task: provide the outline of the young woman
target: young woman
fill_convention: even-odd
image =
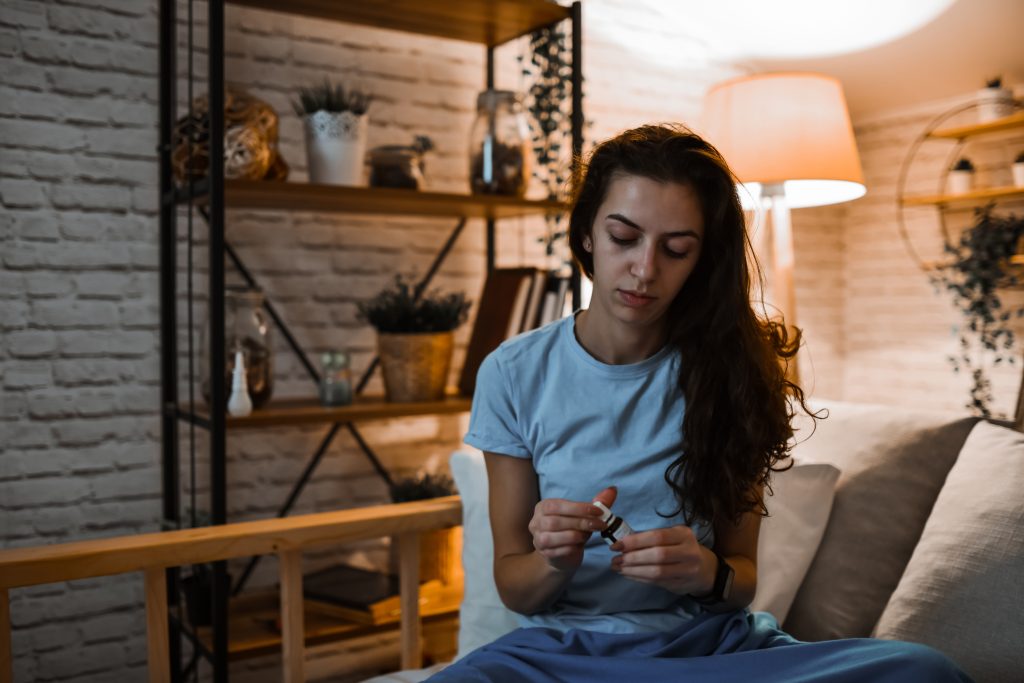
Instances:
[[[575,179],[569,239],[575,259],[594,285],[589,309],[503,343],[480,367],[467,442],[486,452],[496,585],[505,604],[520,615],[523,627],[472,653],[434,676],[431,681],[613,681],[626,676],[639,681],[961,681],[970,680],[942,655],[924,646],[867,639],[802,644],[783,632],[770,614],[748,612],[757,585],[756,549],[766,487],[787,454],[793,405],[805,408],[801,389],[786,379],[785,364],[793,360],[800,337],[788,338],[781,323],[759,319],[751,305],[750,249],[734,178],[720,154],[699,136],[679,126],[643,126],[600,144]],[[600,536],[608,527],[594,501],[610,508],[636,531],[608,546]]]

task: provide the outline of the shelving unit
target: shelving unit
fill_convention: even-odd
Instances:
[[[227,432],[236,430],[322,424],[330,428],[278,515],[286,515],[339,430],[347,428],[382,478],[390,477],[358,431],[356,423],[372,420],[461,413],[470,409],[470,399],[452,394],[437,402],[391,404],[378,397],[358,397],[352,406],[324,409],[316,399],[275,402],[245,418],[232,418],[222,412],[188,407],[178,395],[177,229],[179,208],[199,211],[208,227],[209,406],[226,405],[224,306],[225,260],[252,286],[257,278],[225,239],[225,208],[446,217],[458,221],[422,282],[425,286],[441,266],[468,219],[484,219],[486,226],[488,272],[495,266],[495,222],[503,219],[566,212],[563,202],[525,200],[507,197],[293,183],[223,180],[225,0],[209,0],[206,5],[207,82],[211,115],[208,177],[184,189],[176,186],[171,172],[172,133],[177,113],[177,0],[160,0],[160,187],[161,357],[164,517],[169,525],[180,524],[181,506],[178,427],[183,422],[209,431],[211,522],[221,525],[227,521]],[[569,21],[572,37],[571,137],[574,158],[583,151],[581,4],[563,6],[544,0],[408,0],[360,3],[331,0],[230,0],[232,5],[477,43],[486,49],[485,87],[494,88],[494,47],[544,27]],[[280,637],[266,628],[266,614],[276,611],[258,596],[241,594],[229,604],[230,585],[224,562],[214,564],[213,624],[194,633],[172,619],[171,661],[182,663],[182,637],[189,637],[198,651],[213,662],[213,679],[219,683],[227,680],[229,659],[268,653],[280,648]],[[306,618],[308,645],[367,633],[367,628],[312,611]],[[315,384],[319,379],[317,371],[272,305],[273,292],[268,292],[267,311]],[[179,571],[168,570],[168,600],[172,606],[179,601]],[[457,610],[447,607],[428,617],[427,622],[453,619]],[[374,362],[355,387],[359,395],[374,369]],[[182,667],[175,667],[171,680],[182,680]],[[249,569],[235,583],[236,592],[245,581]],[[578,274],[573,289],[578,298]]]
[[[922,270],[934,272],[947,267],[950,262],[946,259],[928,261],[920,259],[910,240],[903,218],[903,209],[918,207],[933,207],[937,209],[944,241],[947,246],[951,246],[951,240],[946,224],[946,214],[968,210],[998,201],[1019,202],[1024,200],[1024,187],[1013,186],[976,188],[969,192],[957,194],[939,193],[931,195],[904,195],[903,191],[910,166],[920,146],[929,141],[955,141],[956,145],[947,162],[940,181],[940,187],[945,187],[951,161],[957,157],[968,140],[979,137],[1024,131],[1024,109],[1020,109],[1010,115],[992,121],[958,126],[942,126],[946,121],[977,106],[972,104],[958,107],[944,113],[931,123],[913,144],[901,168],[897,188],[897,197],[900,234],[909,252],[918,263]],[[1024,427],[1024,374],[1022,374],[1015,410],[1015,423],[1020,427]],[[1007,270],[1024,273],[1024,253],[1019,253],[1009,258]],[[1024,249],[1024,244],[1019,244],[1018,249]]]
[[[951,194],[941,191],[934,194],[904,195],[904,189],[910,168],[919,148],[929,141],[953,141],[957,144],[949,156],[949,161],[956,158],[969,139],[1024,130],[1024,110],[1019,110],[1008,116],[988,122],[954,126],[944,126],[945,122],[957,116],[975,109],[976,105],[968,104],[950,110],[937,117],[913,143],[902,165],[897,185],[897,201],[899,210],[900,234],[908,250],[923,270],[932,270],[940,266],[940,262],[920,260],[911,243],[903,221],[903,210],[908,208],[935,207],[938,211],[943,237],[947,245],[951,242],[945,220],[946,213],[967,211],[990,202],[1024,200],[1024,187],[1010,186],[977,188],[965,193]],[[939,186],[945,188],[948,171],[944,170],[939,180]]]

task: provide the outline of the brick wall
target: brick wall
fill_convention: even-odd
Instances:
[[[0,381],[3,385],[0,450],[0,546],[13,547],[156,530],[160,511],[156,148],[158,30],[155,3],[121,0],[41,2],[11,0],[0,9],[0,191],[2,236]],[[299,87],[330,74],[357,82],[378,95],[371,117],[370,145],[409,142],[415,133],[429,133],[438,147],[428,158],[428,189],[459,191],[466,187],[467,140],[477,93],[484,85],[484,51],[479,46],[227,7],[227,80],[267,100],[281,116],[280,147],[296,181],[306,178],[301,128],[288,103]],[[349,346],[358,372],[372,355],[373,333],[355,320],[355,302],[376,292],[398,268],[422,273],[453,223],[446,220],[231,211],[227,237],[250,265],[307,351]],[[585,21],[586,108],[590,140],[651,120],[694,119],[706,86],[736,71],[708,60],[698,37],[661,30],[657,4],[588,0]],[[16,680],[96,682],[145,679],[141,577],[123,576],[11,591]],[[323,434],[321,429],[284,429],[232,436],[229,444],[230,514],[235,520],[273,515]],[[364,425],[361,432],[395,473],[413,471],[432,457],[441,461],[462,439],[466,417],[422,418]],[[296,507],[299,513],[384,501],[385,489],[349,437],[339,437]],[[478,293],[484,272],[483,224],[470,222],[437,282],[440,286]],[[542,263],[539,221],[503,222],[499,230],[499,264]],[[309,395],[311,387],[277,335],[275,394]],[[325,676],[365,659],[380,659],[380,639],[351,645],[349,657],[321,650],[315,671]],[[522,88],[514,58],[522,44],[498,50],[498,87]],[[274,680],[273,657],[236,666],[240,680]],[[197,505],[203,508],[206,494],[203,433],[197,432]],[[635,48],[654,36],[673,50],[668,66]],[[356,547],[354,561],[379,565],[387,555],[380,543]],[[204,292],[203,223],[197,219],[196,292]],[[273,583],[277,571],[271,559],[258,571],[253,584]],[[305,567],[315,568],[333,557],[311,553]],[[196,4],[197,30],[203,31],[205,6]],[[194,67],[202,75],[206,64],[200,53]],[[184,448],[183,471],[188,480],[188,447]],[[469,326],[457,338],[464,346]]]
[[[11,547],[156,530],[160,511],[156,178],[157,25],[155,4],[121,0],[50,2],[11,0],[0,9],[0,185],[2,257],[0,276],[0,383],[0,546]],[[804,380],[815,395],[956,410],[966,397],[966,385],[945,364],[957,315],[909,260],[896,231],[894,176],[912,139],[948,103],[942,102],[856,123],[870,194],[851,204],[794,212],[798,312],[808,340],[801,359]],[[371,119],[370,145],[408,142],[415,133],[429,133],[439,148],[428,159],[427,188],[454,191],[465,189],[468,130],[484,72],[484,49],[472,45],[227,7],[227,80],[265,99],[281,114],[281,148],[296,181],[306,178],[301,128],[288,103],[299,86],[332,74],[357,82],[379,95]],[[423,272],[453,222],[445,220],[230,211],[227,237],[258,276],[307,351],[351,347],[358,373],[373,354],[373,333],[355,319],[355,303],[385,285],[394,269]],[[738,71],[710,59],[701,38],[665,28],[656,2],[589,0],[584,8],[587,141],[648,121],[696,120],[705,87]],[[12,591],[16,681],[142,681],[145,675],[141,580],[125,576]],[[232,434],[229,444],[230,513],[233,520],[273,515],[324,432],[311,428]],[[464,417],[368,423],[360,429],[389,468],[399,474],[443,458],[462,440]],[[384,487],[349,437],[339,437],[295,509],[304,512],[383,502]],[[483,224],[470,222],[437,283],[478,293],[484,273]],[[542,263],[538,221],[515,220],[499,226],[499,264]],[[394,640],[371,640],[316,652],[318,676],[352,667],[356,661],[394,661]],[[312,387],[277,335],[276,395],[309,395]],[[937,249],[935,213],[922,209],[907,219],[911,231],[925,251]],[[518,43],[498,50],[498,87],[522,88],[515,65]],[[929,150],[915,169],[914,186],[930,188],[945,156]],[[996,375],[997,409],[1011,410],[1019,375],[1016,369]],[[240,680],[274,679],[273,657],[237,665]],[[355,547],[353,561],[380,565],[387,550],[376,542]],[[205,506],[205,442],[197,432],[197,504]],[[203,293],[205,266],[201,220],[197,221],[197,291]],[[978,150],[987,172],[999,173],[998,148]],[[268,559],[254,578],[256,586],[276,580],[274,561]],[[306,556],[310,570],[334,559],[329,552]],[[469,325],[457,337],[464,346]]]

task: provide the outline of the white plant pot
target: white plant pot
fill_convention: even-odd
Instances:
[[[953,170],[949,172],[947,180],[947,193],[951,195],[964,194],[972,190],[974,183],[974,172],[965,170]]]
[[[311,183],[357,186],[363,186],[364,162],[368,128],[368,115],[356,115],[351,112],[329,112],[322,110],[306,116],[304,121],[309,179]]]
[[[978,105],[977,114],[979,123],[985,123],[1009,116],[1014,113],[1015,106],[1013,94],[1010,90],[1003,88],[985,88],[978,91],[977,101]]]
[[[1011,167],[1013,182],[1014,187],[1024,187],[1024,162],[1016,162]]]

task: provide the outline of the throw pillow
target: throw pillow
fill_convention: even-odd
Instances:
[[[841,472],[830,464],[797,463],[792,468],[774,475],[772,481],[773,494],[765,501],[769,516],[762,519],[757,552],[758,578],[757,591],[750,610],[771,612],[781,625],[786,616],[822,539],[832,506],[836,482]]]
[[[878,637],[913,641],[929,645],[947,654],[979,683],[1020,680],[1024,666],[1024,517],[1024,434],[982,421],[972,430],[946,480],[907,567],[874,632]]]
[[[831,514],[822,542],[793,603],[783,628],[798,639],[811,641],[869,636],[911,557],[942,484],[976,418],[891,407],[815,401],[812,408],[828,407],[829,418],[818,422],[813,436],[810,418],[801,415],[795,423],[797,431],[794,457],[802,460],[833,463],[841,470]]]
[[[455,451],[449,459],[449,464],[463,507],[463,540],[464,594],[460,609],[457,659],[518,627],[515,615],[502,604],[493,577],[493,540],[490,527],[487,471],[482,452],[464,445],[462,450]]]

